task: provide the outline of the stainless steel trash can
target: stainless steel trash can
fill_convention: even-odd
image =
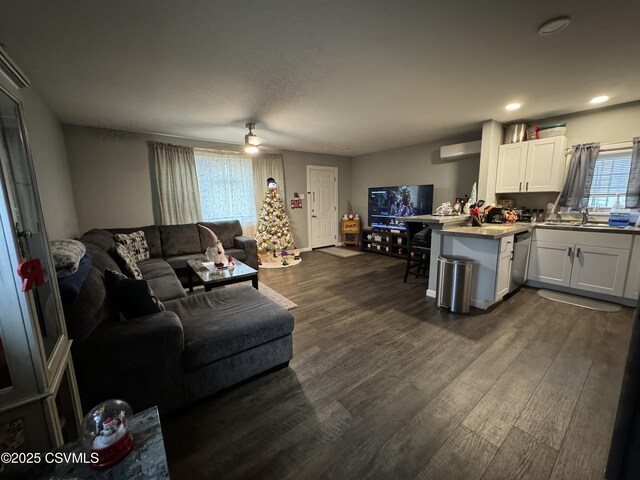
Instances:
[[[437,268],[436,304],[438,308],[448,308],[451,312],[458,313],[469,313],[472,283],[472,277],[474,260],[466,257],[447,255],[438,256]]]

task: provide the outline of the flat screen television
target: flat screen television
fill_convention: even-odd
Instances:
[[[368,225],[372,228],[405,230],[406,226],[399,218],[419,215],[428,215],[432,213],[433,203],[433,193],[434,187],[431,183],[424,185],[413,185],[374,187],[368,189]]]

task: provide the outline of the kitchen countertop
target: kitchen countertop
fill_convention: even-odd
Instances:
[[[535,228],[536,224],[532,223],[517,223],[513,224],[485,224],[480,227],[466,226],[456,227],[441,231],[441,235],[452,235],[492,239],[493,240],[523,232]]]
[[[397,219],[406,222],[418,222],[428,224],[439,224],[460,223],[464,223],[470,221],[470,214],[464,214],[462,215],[421,215],[409,217],[400,217]]]
[[[625,234],[640,234],[640,227],[628,226],[630,227],[611,227],[605,224],[598,225],[590,224],[586,226],[567,224],[527,223],[518,223],[512,224],[485,224],[481,227],[463,226],[455,227],[440,231],[441,235],[454,235],[493,239],[497,239],[536,228],[582,232],[595,232]]]
[[[608,233],[631,234],[640,234],[640,227],[631,226],[625,227],[611,227],[606,224],[595,224],[591,223],[586,225],[586,226],[570,224],[560,224],[536,223],[536,228],[563,230],[586,232],[601,232]]]

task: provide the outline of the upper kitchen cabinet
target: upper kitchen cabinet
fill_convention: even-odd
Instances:
[[[562,189],[565,171],[567,138],[562,136],[503,145],[499,147],[496,189],[496,193],[541,192],[558,192]]]

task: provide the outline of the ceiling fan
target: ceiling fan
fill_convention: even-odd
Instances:
[[[250,131],[245,136],[244,152],[251,154],[255,154],[259,152],[260,138],[252,132],[255,128],[255,123],[249,122],[244,125]]]

